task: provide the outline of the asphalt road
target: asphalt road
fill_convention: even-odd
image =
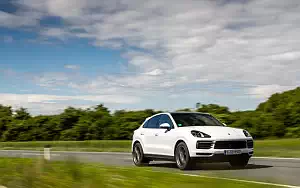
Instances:
[[[248,166],[244,169],[232,169],[228,163],[203,164],[199,164],[195,170],[183,172],[186,174],[209,175],[249,180],[278,183],[289,185],[300,186],[300,160],[290,159],[255,158],[251,158]],[[51,160],[59,160],[76,159],[83,162],[99,162],[105,164],[117,166],[133,166],[131,154],[127,153],[85,152],[51,152]],[[36,151],[14,150],[0,150],[0,156],[5,157],[11,157],[32,158],[43,157],[43,152]],[[160,171],[170,171],[183,173],[177,169],[175,164],[170,162],[163,162],[153,162],[149,165],[154,169]]]

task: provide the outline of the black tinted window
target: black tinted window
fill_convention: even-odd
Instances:
[[[159,125],[164,124],[162,123],[167,123],[171,125],[171,128],[173,128],[173,124],[172,121],[168,115],[164,114],[165,115],[161,115],[161,117],[159,121]]]
[[[190,113],[173,113],[175,114],[171,114],[178,127],[193,126],[225,126],[217,120],[217,119],[212,116],[208,114]]]
[[[160,115],[156,115],[158,116],[155,116],[149,120],[147,127],[148,128],[159,128],[158,122],[160,117]]]
[[[147,128],[148,124],[149,124],[149,120],[148,120],[144,123],[143,128]]]

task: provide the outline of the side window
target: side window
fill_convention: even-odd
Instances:
[[[161,115],[156,115],[158,116],[155,116],[149,120],[147,127],[148,128],[159,128],[158,122],[160,118]]]
[[[147,128],[150,120],[148,120],[144,123],[143,128]]]
[[[173,124],[169,116],[165,114],[161,115],[161,117],[159,121],[159,125],[164,124],[162,123],[167,123],[171,125],[171,128],[174,128]]]

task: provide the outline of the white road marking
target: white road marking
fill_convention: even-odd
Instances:
[[[278,157],[253,157],[251,158],[258,159],[267,159],[282,160],[300,160],[300,158],[286,158],[280,157],[282,158]]]
[[[268,185],[280,187],[295,188],[300,188],[299,186],[288,185],[282,184],[271,183],[265,182],[254,181],[246,180],[237,179],[229,178],[218,177],[208,176],[199,175],[187,174],[182,174],[180,175],[189,176],[196,177],[207,178],[214,179],[225,180],[241,182],[246,183],[251,183],[255,184]]]

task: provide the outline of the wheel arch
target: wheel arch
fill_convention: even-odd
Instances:
[[[131,152],[133,152],[133,147],[134,149],[135,144],[140,143],[143,149],[144,149],[144,146],[140,139],[137,139],[132,142]]]
[[[186,139],[182,138],[178,138],[177,141],[176,141],[174,146],[173,147],[173,154],[175,157],[175,151],[178,144],[182,142],[186,144],[187,146],[187,142]]]

